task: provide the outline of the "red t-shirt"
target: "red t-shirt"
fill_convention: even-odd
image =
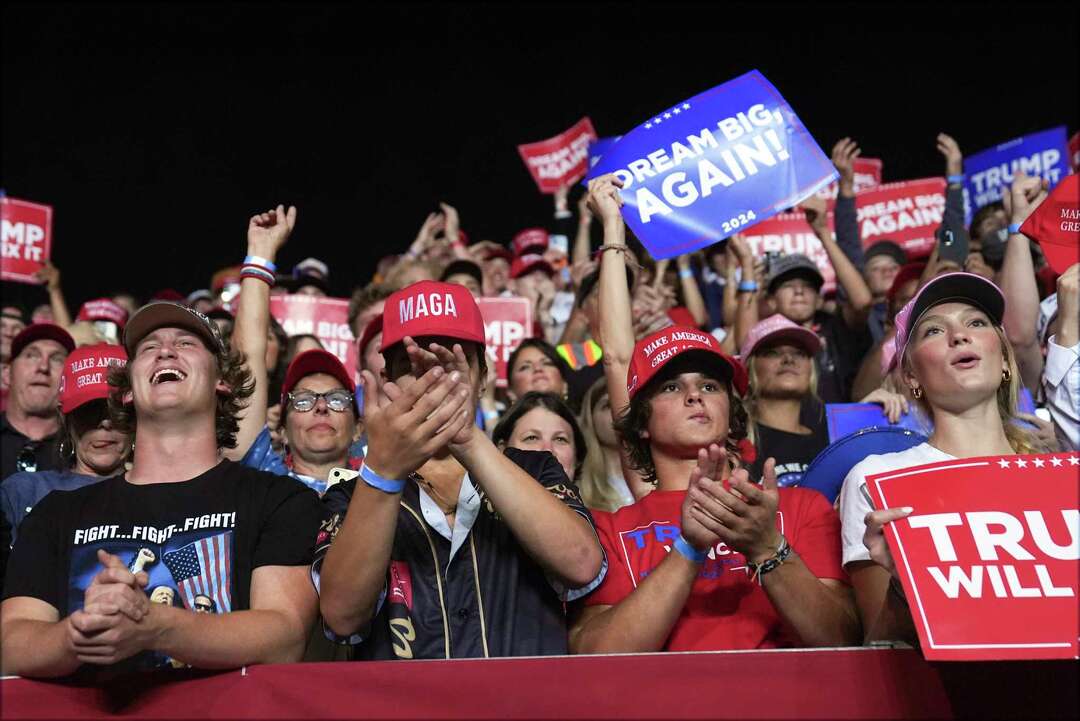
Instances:
[[[799,640],[786,630],[763,589],[746,575],[744,556],[721,543],[709,552],[684,608],[663,649],[677,651],[730,650],[800,646]],[[654,491],[637,502],[613,513],[591,512],[609,563],[605,581],[585,599],[586,605],[615,605],[632,592],[640,581],[667,556],[680,532],[681,507],[686,491]],[[811,489],[781,488],[776,525],[815,577],[849,581],[841,566],[841,538],[839,516],[821,493]]]

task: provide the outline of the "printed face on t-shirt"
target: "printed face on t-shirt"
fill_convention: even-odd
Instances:
[[[198,335],[185,329],[165,327],[154,330],[139,342],[128,365],[135,407],[138,415],[180,410],[189,412],[199,410],[214,412],[217,390],[228,391],[219,379],[216,360]]]
[[[725,384],[713,375],[699,372],[682,372],[668,379],[659,380],[655,392],[650,399],[651,412],[648,424],[649,443],[654,449],[663,448],[665,453],[679,457],[694,457],[699,449],[713,442],[721,444],[725,442],[729,427],[729,400]]]

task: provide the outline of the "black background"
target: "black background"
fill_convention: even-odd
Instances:
[[[552,136],[588,114],[601,137],[623,133],[654,112],[756,67],[777,86],[827,152],[842,135],[857,137],[866,156],[883,158],[885,181],[942,174],[933,138],[944,129],[969,153],[1021,134],[1065,123],[1073,133],[1078,126],[1078,13],[1074,4],[716,4],[403,4],[371,7],[331,4],[6,4],[2,12],[2,154],[0,185],[12,196],[54,205],[54,255],[72,313],[84,300],[125,288],[145,298],[157,289],[206,287],[213,270],[243,259],[247,217],[282,201],[299,206],[298,228],[278,260],[284,269],[310,254],[328,261],[337,295],[367,282],[380,255],[403,250],[440,199],[458,206],[468,236],[506,243],[515,231],[550,219],[551,197],[539,196],[514,146]],[[5,283],[5,298],[39,303],[40,289]]]

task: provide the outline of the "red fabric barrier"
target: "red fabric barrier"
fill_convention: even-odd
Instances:
[[[79,687],[68,683],[9,678],[0,682],[1,718],[80,718],[138,717],[159,719],[410,718],[514,719],[752,718],[952,718],[954,706],[937,666],[928,665],[916,651],[866,648],[829,650],[693,653],[480,660],[274,665],[214,674],[200,672],[154,675],[113,682],[102,688]],[[1071,713],[1057,695],[1075,694],[1075,682],[1055,685],[1048,700],[1059,713]],[[992,703],[993,689],[969,680],[956,684]],[[1006,691],[1031,713],[1033,700],[1014,684]],[[1041,678],[1054,664],[1034,664]],[[1015,677],[1002,663],[995,666]],[[1075,663],[1063,669],[1075,674]]]

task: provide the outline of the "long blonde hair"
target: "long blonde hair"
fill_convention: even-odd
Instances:
[[[581,429],[585,439],[586,453],[578,481],[579,491],[586,506],[592,509],[607,511],[616,511],[621,505],[622,501],[619,495],[609,482],[605,455],[597,434],[594,413],[594,408],[607,393],[606,379],[600,378],[589,388],[584,397],[579,417]]]
[[[1056,450],[1046,446],[1031,432],[1018,425],[1018,404],[1022,382],[1019,370],[1015,359],[1016,355],[1002,327],[995,324],[994,329],[1001,343],[1004,367],[1008,370],[1008,378],[1003,377],[996,391],[996,405],[1006,438],[1016,454],[1024,455],[1050,452]],[[925,395],[915,399],[906,383],[899,383],[905,393],[917,406],[926,418],[933,422],[933,411]],[[913,373],[910,357],[906,347],[901,365],[907,373]]]

